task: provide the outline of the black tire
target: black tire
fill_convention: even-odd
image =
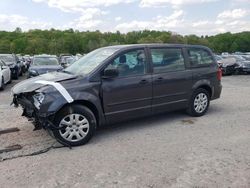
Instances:
[[[8,83],[9,84],[13,83],[12,82],[12,76],[10,76],[10,79]]]
[[[0,90],[4,90],[5,89],[4,78],[3,76],[2,78],[2,79],[1,83],[2,81],[1,85]]]
[[[209,92],[205,89],[201,88],[197,88],[199,89],[196,89],[192,95],[192,96],[189,103],[189,107],[187,109],[187,113],[192,116],[197,117],[203,116],[207,111],[209,107],[210,103],[210,96]],[[206,106],[202,111],[198,112],[197,112],[195,107],[196,105],[195,106],[195,101],[197,98],[199,94],[204,94],[206,96],[207,100],[207,104]],[[204,104],[203,108],[205,106]]]
[[[18,80],[19,76],[18,70],[13,77],[14,79]]]
[[[86,144],[92,137],[93,136],[96,129],[96,118],[92,111],[88,108],[86,106],[78,105],[74,105],[76,104],[72,105],[71,105],[63,109],[58,113],[57,114],[54,121],[54,125],[57,127],[61,126],[60,125],[60,122],[67,116],[71,114],[78,114],[83,116],[87,119],[89,127],[88,126],[88,130],[86,134],[81,140],[77,141],[70,141],[64,138],[61,134],[66,132],[66,128],[65,128],[61,130],[52,130],[54,135],[58,141],[62,144],[66,146],[77,146]],[[72,126],[76,126],[76,124],[74,125],[71,124],[71,128],[68,127],[70,126],[65,126],[69,129],[73,129]],[[75,131],[79,131],[78,130],[76,127],[74,131],[74,133],[76,133]],[[69,135],[68,139],[70,137]],[[73,130],[71,130],[72,131],[73,133]]]

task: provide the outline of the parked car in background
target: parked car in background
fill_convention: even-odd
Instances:
[[[225,75],[230,75],[234,74],[236,69],[234,68],[238,65],[235,58],[231,58],[227,57],[226,58],[222,58],[224,59],[220,61],[220,67],[222,70],[222,74]]]
[[[4,89],[6,84],[9,83],[11,83],[12,80],[11,75],[11,71],[9,67],[9,66],[6,65],[4,61],[0,60],[0,90],[3,90]]]
[[[62,67],[67,67],[68,66],[66,60],[67,58],[71,58],[74,56],[70,55],[60,55],[59,58],[59,62]]]
[[[238,74],[249,74],[250,72],[250,61],[244,60],[246,61],[237,62],[237,64],[235,68],[235,73]]]
[[[84,55],[78,53],[75,55],[75,59],[78,60],[84,56],[86,54],[82,54]]]
[[[24,59],[26,63],[25,62],[27,69],[28,70],[30,66],[30,65],[32,62],[32,60],[30,56],[29,55],[26,55],[25,54]]]
[[[20,61],[20,66],[23,74],[24,73],[27,71],[27,67],[25,59],[23,57],[23,55],[22,57],[19,53],[18,55],[16,55],[18,59],[19,63]]]
[[[36,76],[50,72],[58,71],[63,69],[64,68],[60,65],[56,56],[48,55],[36,55],[35,57],[34,55],[33,61],[29,68],[28,73],[28,78]]]
[[[211,100],[219,98],[222,90],[221,81],[221,70],[218,66],[210,49],[204,46],[175,44],[143,44],[139,45],[123,45],[101,48],[91,52],[83,57],[61,72],[50,73],[26,80],[17,84],[12,90],[14,106],[22,105],[23,115],[37,122],[35,129],[43,128],[51,130],[58,141],[67,146],[75,146],[87,143],[93,135],[97,126],[108,124],[170,111],[186,109],[189,114],[196,117],[204,115],[207,111]]]
[[[250,61],[246,59],[247,58],[242,55],[238,55],[240,54],[238,51],[237,55],[228,55],[227,58],[231,58],[235,59],[235,74],[246,74],[250,73]]]
[[[68,56],[70,57],[65,57],[64,59],[64,63],[62,64],[64,68],[68,67],[69,66],[75,62],[76,60],[77,59],[73,56]]]
[[[22,70],[20,62],[19,62],[17,57],[15,56],[17,55],[11,54],[0,54],[0,60],[3,60],[6,64],[7,65],[9,66],[12,74],[12,78],[17,79],[18,79],[18,77],[22,75]]]
[[[218,55],[214,55],[215,58],[220,68],[222,66],[223,62],[223,58],[222,57]]]

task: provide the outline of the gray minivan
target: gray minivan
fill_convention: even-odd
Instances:
[[[16,106],[21,105],[23,108],[23,115],[34,120],[35,129],[43,128],[51,130],[58,141],[67,146],[73,146],[85,144],[93,135],[96,127],[108,124],[169,111],[184,109],[192,116],[201,116],[205,114],[208,109],[210,101],[219,98],[222,90],[221,79],[222,74],[210,49],[206,47],[197,45],[169,44],[134,44],[132,45],[124,45],[112,46],[96,49],[83,57],[61,72],[48,73],[40,76],[23,81],[18,84],[12,89],[13,97],[13,102]]]

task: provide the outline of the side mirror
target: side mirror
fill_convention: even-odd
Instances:
[[[101,77],[105,79],[113,78],[117,77],[119,74],[119,73],[118,69],[105,69],[104,72],[103,76]]]

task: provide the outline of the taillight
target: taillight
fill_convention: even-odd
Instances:
[[[222,78],[222,72],[221,68],[218,68],[217,73],[217,78],[220,82]]]

